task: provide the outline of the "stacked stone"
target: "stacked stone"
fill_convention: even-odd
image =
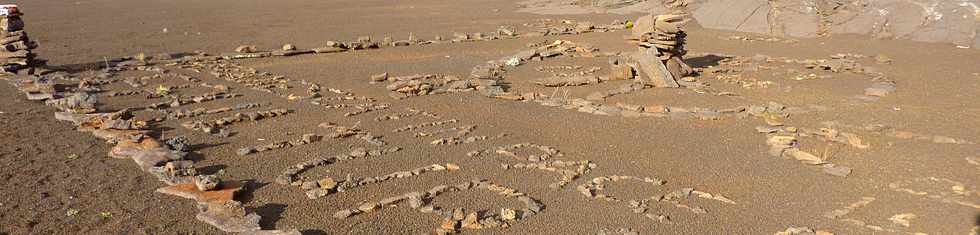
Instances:
[[[687,52],[684,47],[686,34],[679,25],[685,20],[682,15],[658,15],[654,17],[654,31],[645,33],[641,37],[641,47],[652,48],[657,48],[659,54],[659,58],[663,61],[667,61],[676,58],[682,57]]]
[[[647,83],[656,87],[680,87],[676,80],[693,73],[693,69],[683,62],[682,58],[687,52],[684,47],[686,35],[682,27],[688,20],[685,12],[686,0],[665,0],[664,3],[669,13],[658,15],[651,14],[638,19],[633,29],[633,39],[638,41],[639,55],[636,59],[638,63],[638,71],[642,71],[646,75],[645,79]]]
[[[639,43],[640,55],[639,60],[641,68],[647,76],[647,80],[653,85],[657,87],[679,87],[676,79],[689,75],[693,72],[692,68],[683,62],[682,58],[687,52],[684,47],[686,34],[681,27],[687,20],[684,15],[676,14],[666,14],[664,15],[649,16],[648,21],[653,24],[646,28],[650,29],[639,35]]]
[[[20,17],[22,15],[19,11],[16,5],[0,5],[0,48],[0,72],[7,73],[15,73],[28,67],[33,63],[34,55],[30,50],[36,48],[36,43],[29,40],[27,33],[24,30],[24,24]]]

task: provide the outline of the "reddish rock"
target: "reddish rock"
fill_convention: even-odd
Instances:
[[[113,141],[128,140],[135,136],[148,133],[148,131],[142,130],[124,130],[106,129],[104,130],[92,130],[92,134],[97,137],[101,139],[109,141]]]
[[[213,226],[224,232],[231,233],[237,233],[252,232],[261,230],[259,223],[262,217],[254,213],[249,213],[242,207],[240,202],[234,201],[227,201],[223,202],[211,202],[199,204],[198,208],[200,211],[196,216],[197,219]]]
[[[144,138],[137,142],[130,141],[127,139],[125,140],[121,140],[110,150],[109,155],[111,157],[121,159],[128,159],[146,151],[150,150],[163,148],[162,144],[158,141],[154,139],[150,138]]]
[[[220,203],[233,200],[236,193],[243,188],[243,184],[239,181],[227,181],[222,183],[217,188],[209,191],[199,191],[194,183],[183,183],[157,189],[156,192],[166,194],[182,197],[198,201],[199,202],[215,202]]]
[[[904,131],[895,131],[894,133],[894,137],[902,139],[911,139],[917,136],[915,135],[917,134],[913,133]]]

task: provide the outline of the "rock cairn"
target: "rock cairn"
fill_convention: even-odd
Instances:
[[[682,27],[689,19],[682,9],[687,5],[681,1],[677,1],[669,7],[672,11],[666,14],[658,15],[649,15],[639,18],[633,30],[634,39],[638,41],[639,53],[637,60],[639,67],[646,75],[647,82],[656,87],[668,87],[675,88],[680,86],[676,80],[693,73],[693,69],[681,59],[687,52],[684,47],[686,34]]]
[[[36,48],[36,43],[29,40],[27,34],[24,30],[24,22],[20,19],[21,14],[16,5],[0,5],[0,45],[2,45],[2,50],[0,50],[0,72],[4,73],[13,74],[30,67],[34,62],[34,55],[30,50]]]

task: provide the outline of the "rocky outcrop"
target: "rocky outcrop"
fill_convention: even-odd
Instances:
[[[960,47],[973,47],[980,46],[980,39],[977,35],[980,24],[980,11],[975,0],[767,0],[706,0],[692,13],[698,23],[707,28],[766,34],[778,36],[810,38],[835,34],[864,34],[880,39],[903,39],[927,42],[941,42],[952,43]]]
[[[696,22],[706,28],[728,30],[785,37],[811,38],[841,34],[860,34],[879,39],[893,39],[956,44],[960,47],[980,48],[980,9],[977,0],[686,0]],[[667,10],[663,3],[675,0],[652,0],[646,1],[624,0],[529,0],[519,3],[519,11],[541,14],[584,14],[601,13],[630,14],[641,13],[664,14]]]

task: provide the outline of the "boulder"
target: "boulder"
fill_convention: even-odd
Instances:
[[[817,37],[821,29],[821,18],[815,6],[808,0],[782,0],[770,2],[771,12],[769,12],[770,22],[770,34],[778,36],[784,36],[806,38],[810,38]]]
[[[771,8],[767,0],[707,0],[698,9],[693,12],[694,19],[703,27],[707,28],[766,34],[770,33],[770,28],[768,20]]]
[[[966,47],[970,47],[975,41],[976,30],[978,26],[976,11],[974,8],[967,5],[962,5],[953,1],[943,1],[937,3],[933,11],[928,11],[925,19],[921,24],[920,28],[908,36],[910,40],[928,42],[950,42],[956,45]]]

